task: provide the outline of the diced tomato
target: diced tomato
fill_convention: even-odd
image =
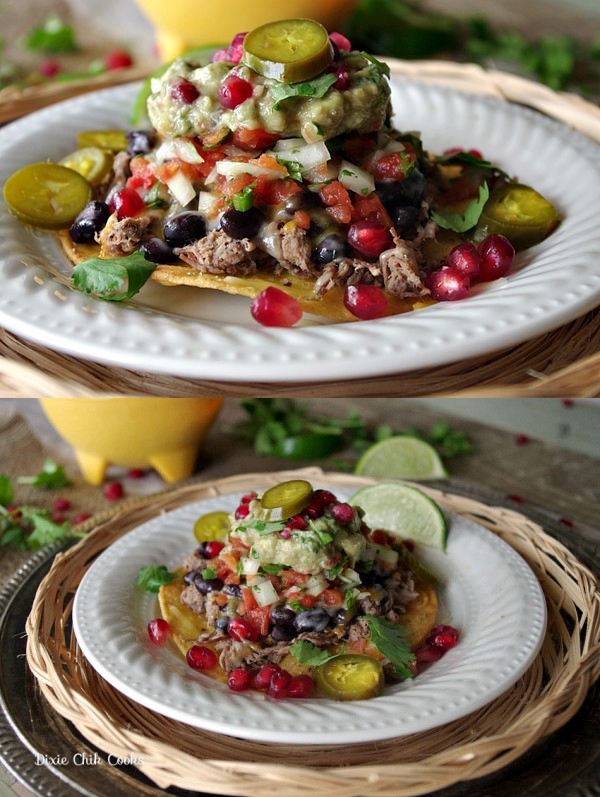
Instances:
[[[221,553],[220,558],[231,570],[236,571],[239,559],[239,555],[237,556],[233,553]]]
[[[273,574],[267,574],[267,579],[272,583],[275,588],[279,591],[282,585],[281,583],[281,579],[277,575]]]
[[[269,630],[270,610],[269,606],[261,607],[257,607],[247,612],[246,619],[256,630],[260,636],[267,636]]]
[[[329,605],[335,605],[340,604],[344,602],[344,598],[343,594],[340,589],[334,588],[328,588],[318,595],[318,600],[323,600]]]
[[[234,131],[232,138],[232,143],[240,149],[251,152],[267,149],[271,146],[279,139],[278,135],[269,133],[261,128],[257,128],[253,129],[241,126]]]
[[[347,642],[346,649],[354,653],[364,654],[367,644],[367,640],[364,638],[358,638],[360,639],[351,640]]]
[[[283,571],[281,575],[282,584],[286,587],[294,585],[303,585],[308,580],[308,575],[300,573],[292,569],[288,569]]]
[[[308,594],[299,595],[297,599],[300,604],[304,607],[310,609],[308,608],[313,608],[316,602],[316,597]]]
[[[227,604],[228,600],[228,596],[222,593],[217,593],[212,599],[214,603],[215,603],[220,606],[223,606]]]
[[[392,227],[392,222],[388,213],[376,192],[373,192],[367,196],[357,196],[354,202],[352,218],[354,222],[363,220],[372,223],[380,224],[387,228]]]
[[[321,197],[331,216],[338,222],[346,224],[350,223],[352,216],[352,204],[349,193],[345,187],[338,181],[333,181],[322,188],[320,192]]]
[[[212,561],[210,565],[215,567],[216,577],[221,580],[225,580],[230,573],[233,572],[235,573],[236,567],[230,568],[228,564],[220,558],[216,558],[213,563]]]
[[[227,584],[234,584],[238,585],[240,582],[240,576],[236,573],[231,571],[225,576],[224,581]]]
[[[255,180],[250,174],[242,174],[236,176],[230,180],[221,174],[217,179],[217,187],[218,189],[226,199],[231,199],[249,185],[251,185]]]
[[[134,190],[142,189],[147,190],[151,188],[157,180],[151,163],[141,156],[136,156],[130,162],[130,168],[132,175],[127,181],[126,186]]]
[[[291,179],[269,179],[263,176],[256,177],[256,186],[253,190],[254,201],[257,206],[266,205],[273,205],[282,203],[293,194],[302,190],[301,186],[295,181]]]
[[[282,164],[278,162],[275,156],[263,153],[256,159],[251,159],[250,163],[259,167],[272,170],[272,171],[280,173],[282,177],[286,177],[288,174],[287,168]]]
[[[225,142],[229,138],[231,131],[227,128],[220,128],[203,136],[201,143],[203,147],[214,147]]]
[[[244,544],[239,537],[235,537],[231,536],[229,541],[231,546],[233,550],[234,555],[239,553],[240,556],[246,553],[250,550],[249,546]]]
[[[294,215],[294,219],[298,227],[305,230],[309,230],[311,223],[311,218],[308,212],[303,210],[297,210]]]
[[[223,159],[226,156],[220,147],[208,150],[202,149],[196,139],[190,139],[203,159],[203,163],[193,164],[177,158],[172,159],[156,167],[156,175],[161,182],[166,182],[177,173],[180,172],[193,181],[202,180],[208,176],[218,161]]]
[[[391,153],[373,161],[370,170],[377,180],[387,179],[403,180],[410,166],[415,159],[415,153],[407,147],[404,151]]]
[[[257,608],[258,604],[255,597],[252,589],[247,587],[242,587],[242,601],[244,608],[245,613]],[[238,609],[238,613],[242,613],[239,607]],[[240,608],[242,605],[240,603]]]

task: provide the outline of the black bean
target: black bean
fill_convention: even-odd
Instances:
[[[192,243],[206,235],[206,226],[204,220],[200,214],[192,212],[187,212],[178,215],[169,220],[164,227],[163,233],[165,241],[172,247],[182,247]]]
[[[166,242],[159,238],[153,237],[142,243],[139,248],[146,260],[159,264],[172,263],[176,258],[171,247]]]
[[[415,167],[409,175],[403,181],[393,180],[387,180],[376,183],[376,190],[382,202],[390,214],[393,215],[395,210],[401,206],[411,205],[415,207],[420,207],[423,197],[426,185],[426,179],[420,169]]]
[[[348,622],[352,615],[347,609],[342,607],[342,608],[338,609],[336,613],[333,617],[333,621],[336,625],[340,625],[345,624]]]
[[[127,139],[128,143],[127,152],[132,156],[144,154],[150,152],[154,145],[155,141],[155,136],[151,131],[143,130],[134,130],[127,133]]]
[[[223,633],[223,634],[227,634],[228,629],[231,619],[230,617],[224,615],[218,618],[215,623],[215,629]]]
[[[87,204],[74,220],[69,230],[70,237],[76,243],[93,243],[95,239],[95,234],[101,231],[105,226],[110,215],[110,211],[106,203],[98,201],[92,201]]]
[[[304,190],[293,193],[286,201],[284,207],[285,211],[292,217],[297,210],[308,210],[322,205],[321,199],[317,193],[308,190]]]
[[[339,233],[331,233],[320,240],[314,250],[315,259],[319,263],[324,265],[337,258],[348,256],[349,251],[349,247],[346,237]]]
[[[294,621],[294,625],[298,633],[309,632],[321,632],[326,628],[330,620],[329,614],[323,609],[317,609],[309,611],[302,612],[297,615]]]
[[[226,234],[235,239],[252,238],[256,236],[264,219],[262,213],[256,208],[251,208],[246,211],[240,211],[230,207],[222,216],[220,220],[220,227]]]
[[[193,570],[185,574],[183,578],[184,582],[185,583],[189,585],[193,583],[195,578],[197,574],[197,571]]]
[[[275,642],[283,642],[292,640],[297,636],[298,632],[293,625],[285,624],[278,624],[273,627],[271,631],[271,636]]]
[[[219,579],[204,579],[200,570],[194,579],[194,584],[198,591],[205,595],[211,592],[218,592],[222,590],[224,582]]]
[[[242,594],[240,586],[235,584],[226,584],[223,588],[223,593],[229,596],[234,597],[241,597]]]
[[[206,557],[206,542],[204,542],[200,544],[200,546],[196,549],[195,553],[200,556],[202,557]]]
[[[296,617],[296,613],[290,608],[286,606],[276,606],[271,608],[270,615],[270,620],[275,624],[289,624],[293,623]]]

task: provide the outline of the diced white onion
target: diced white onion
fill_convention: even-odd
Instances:
[[[399,556],[398,552],[390,548],[380,546],[378,547],[377,558],[383,561],[392,565],[396,565],[398,561]]]
[[[341,580],[347,583],[361,584],[361,580],[360,575],[354,570],[350,568],[346,568],[340,575]]]
[[[267,580],[259,584],[253,584],[252,588],[254,596],[259,606],[267,606],[272,604],[279,600],[279,595],[271,582]]]
[[[305,146],[306,142],[301,138],[290,138],[288,139],[279,139],[274,146],[274,151],[279,152],[286,151],[292,149],[297,149]]]
[[[323,185],[338,178],[338,170],[332,162],[328,162],[325,169],[323,169],[323,164],[308,170],[302,170],[302,174],[305,180],[316,185],[322,183]]]
[[[306,585],[306,591],[309,595],[316,596],[322,593],[328,587],[328,583],[326,578],[322,575],[313,575],[307,580]]]
[[[260,562],[256,560],[245,557],[240,559],[241,567],[242,574],[247,575],[255,575],[259,570],[260,566]]]
[[[265,167],[261,167],[247,162],[220,160],[215,167],[217,173],[225,176],[229,179],[242,174],[249,174],[253,176],[263,176],[272,179],[280,179],[286,177],[282,170],[272,169]],[[206,183],[210,180],[207,178]]]
[[[170,191],[182,207],[186,207],[196,196],[196,192],[190,180],[181,172],[178,172],[166,182]]]
[[[195,164],[199,164],[204,162],[204,158],[199,154],[192,142],[184,139],[175,139],[163,142],[156,151],[155,156],[158,162],[164,162],[170,159],[177,158],[185,162]]]
[[[379,546],[371,542],[367,542],[364,553],[362,559],[366,561],[373,561],[377,557],[378,551]]]
[[[205,191],[200,191],[198,195],[198,211],[208,218],[212,218],[215,214],[216,207],[218,203],[217,198],[212,193]]]
[[[361,195],[365,196],[371,193],[375,190],[375,181],[373,175],[353,164],[347,161],[343,160],[340,166],[339,175],[339,179],[340,183],[349,190]]]
[[[402,142],[392,139],[381,149],[376,151],[376,157],[378,158],[390,154],[397,152],[405,151],[406,147]]]
[[[274,153],[282,160],[287,160],[299,163],[302,171],[308,170],[327,162],[331,159],[331,154],[323,141],[310,144],[303,143],[302,146],[293,147]]]

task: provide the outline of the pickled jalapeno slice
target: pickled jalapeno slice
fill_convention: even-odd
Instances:
[[[290,480],[281,483],[265,491],[261,499],[261,505],[263,509],[268,511],[281,510],[281,517],[285,519],[301,512],[310,502],[313,492],[311,484],[307,481],[303,480]]]
[[[228,513],[223,511],[214,511],[201,516],[196,521],[194,525],[194,535],[199,543],[217,540],[223,540],[231,528]]]
[[[107,150],[92,146],[79,149],[68,155],[60,161],[60,164],[75,171],[84,177],[91,184],[95,186],[100,184],[111,172],[113,163],[113,159],[111,155]]]
[[[333,51],[327,31],[320,23],[306,19],[292,19],[270,22],[255,29],[245,36],[243,60],[246,65],[261,75],[286,83],[294,83],[308,80],[320,74],[331,65],[333,58]]]
[[[545,239],[558,224],[559,217],[555,206],[534,189],[529,186],[516,183],[508,183],[500,186],[493,191],[481,215],[478,225],[479,235],[501,234],[508,238],[517,249],[523,249],[534,245]]]
[[[333,658],[316,668],[313,673],[317,687],[324,696],[334,700],[341,701],[370,699],[380,694],[383,686],[384,678],[382,665],[378,660],[366,655],[356,654],[343,654]]]
[[[127,149],[128,143],[125,131],[121,130],[93,130],[91,131],[83,131],[77,134],[77,146],[81,149],[87,147],[97,147],[111,151],[115,153]]]

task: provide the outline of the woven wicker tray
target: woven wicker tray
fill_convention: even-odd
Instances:
[[[600,676],[600,595],[596,578],[564,546],[545,533],[539,525],[510,509],[486,506],[474,500],[425,488],[444,509],[459,513],[482,524],[514,547],[528,562],[539,579],[547,599],[549,622],[541,652],[524,676],[500,698],[467,717],[430,731],[396,740],[356,745],[346,748],[308,747],[300,760],[296,746],[255,743],[194,729],[156,714],[120,694],[95,673],[83,657],[69,628],[73,595],[88,566],[101,551],[132,528],[161,513],[195,500],[271,484],[299,473],[315,481],[358,488],[372,480],[309,469],[302,471],[244,475],[181,488],[149,499],[145,504],[120,512],[63,555],[59,554],[38,590],[27,624],[27,658],[43,693],[55,710],[72,722],[88,741],[108,753],[137,756],[145,762],[138,768],[156,784],[231,795],[271,796],[275,789],[283,797],[299,797],[308,791],[317,797],[339,793],[347,797],[400,797],[435,791],[457,782],[489,775],[523,755],[531,746],[566,723],[581,705],[591,684]]]
[[[0,397],[48,396],[53,397],[123,395],[193,396],[201,395],[238,396],[331,396],[348,395],[367,396],[412,396],[435,395],[474,396],[556,396],[591,397],[600,395],[600,315],[597,309],[556,330],[490,356],[473,358],[437,368],[347,382],[288,385],[274,383],[266,385],[198,380],[141,373],[92,363],[52,351],[0,330]],[[600,108],[574,95],[554,92],[537,83],[498,71],[487,71],[476,65],[437,61],[401,61],[387,58],[394,74],[530,106],[571,126],[600,143]],[[65,87],[45,86],[43,93],[32,91],[20,98],[11,94],[3,100],[0,92],[0,120],[65,98]],[[78,93],[110,85],[111,75],[72,86],[72,93]]]

